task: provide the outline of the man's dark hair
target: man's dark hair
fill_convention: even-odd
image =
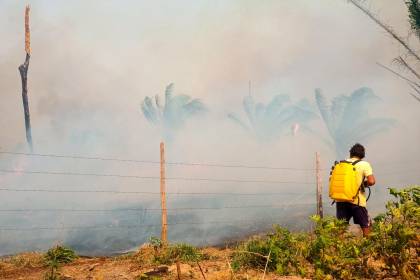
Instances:
[[[365,148],[361,144],[357,143],[350,149],[350,157],[356,157],[360,159],[363,159],[365,156]]]

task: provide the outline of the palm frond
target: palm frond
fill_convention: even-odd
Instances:
[[[257,122],[261,122],[264,118],[264,114],[265,116],[266,109],[265,105],[261,103],[257,103],[255,107],[255,121]]]
[[[290,98],[288,95],[282,94],[278,94],[280,95],[276,95],[272,100],[266,107],[266,114],[267,116],[271,116],[275,115],[278,111],[282,109],[286,103],[290,102]]]
[[[302,124],[318,117],[318,116],[315,112],[314,106],[310,104],[308,100],[302,99],[297,104],[290,104],[290,97],[287,95],[280,94],[273,97],[273,99],[266,105],[262,103],[255,104],[251,96],[246,96],[243,100],[243,108],[249,121],[250,125],[247,125],[234,114],[229,114],[228,117],[243,128],[252,133],[256,138],[264,141],[273,140],[278,136],[282,134],[287,135],[293,125],[297,123]]]
[[[315,97],[318,108],[326,126],[331,135],[334,135],[334,127],[331,115],[330,109],[325,98],[322,94],[320,89],[315,89]]]
[[[189,116],[192,116],[204,113],[207,111],[207,107],[204,105],[202,101],[198,99],[195,99],[186,104],[182,107],[184,112]]]
[[[153,105],[152,100],[148,97],[146,97],[142,103],[141,106],[142,111],[144,115],[151,123],[156,124],[159,122],[159,115],[156,109]]]
[[[187,120],[192,117],[205,112],[206,108],[201,100],[193,99],[187,95],[174,95],[174,84],[172,83],[165,87],[165,101],[163,105],[160,97],[156,95],[153,102],[152,98],[148,97],[145,98],[141,106],[144,115],[148,121],[154,124],[159,124],[163,129],[163,137],[168,140],[173,139],[178,129],[182,128]]]
[[[341,95],[334,98],[331,107],[328,107],[327,102],[320,92],[316,90],[316,99],[318,107],[322,117],[336,148],[336,152],[338,156],[343,156],[352,145],[357,142],[366,141],[375,134],[385,131],[390,128],[395,124],[394,120],[387,118],[370,118],[369,111],[372,105],[380,100],[373,92],[370,88],[363,87],[354,91],[351,95],[347,96]]]
[[[348,99],[348,102],[345,108],[340,124],[341,127],[345,127],[350,126],[360,121],[368,114],[369,110],[369,106],[375,102],[380,100],[373,92],[371,89],[363,87],[363,88],[358,89],[352,93]]]
[[[161,99],[159,95],[155,95],[155,101],[156,107],[160,110],[158,111],[163,112],[164,108],[164,103],[163,105]]]
[[[173,93],[174,87],[174,83],[170,83],[167,87],[166,85],[165,92],[165,108],[170,101],[171,101]]]
[[[318,114],[316,112],[316,108],[306,99],[302,99],[295,105],[293,105],[293,110],[294,108],[295,114],[296,122],[303,123],[313,120],[318,118]]]
[[[376,134],[384,132],[395,126],[396,122],[395,120],[386,118],[371,118],[373,119],[366,120],[357,127],[357,130],[355,130],[354,137],[356,141],[364,141]]]
[[[255,123],[255,111],[254,106],[255,108],[254,102],[252,98],[253,97],[248,96],[244,98],[243,103],[244,110],[251,124]]]
[[[249,132],[250,129],[244,122],[240,120],[240,118],[235,115],[236,114],[230,113],[227,115],[229,119],[230,119],[234,122],[239,125],[246,130],[248,130]]]
[[[346,107],[347,106],[349,102],[349,97],[347,96],[342,95],[335,97],[332,101],[332,103],[330,108],[331,124],[332,129],[337,130],[337,129],[341,124]]]

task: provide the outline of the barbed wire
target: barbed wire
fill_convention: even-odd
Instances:
[[[124,225],[117,225],[113,224],[103,225],[73,225],[20,227],[4,226],[0,227],[0,231],[25,231],[48,230],[93,230],[97,229],[120,230],[134,228],[161,227],[161,223],[155,224],[146,224]],[[100,209],[90,209],[40,208],[0,209],[0,213],[11,213],[58,212],[81,213],[85,214],[92,213],[114,213],[131,211],[135,212],[162,211],[162,208],[146,208]],[[142,191],[108,190],[99,190],[85,189],[81,190],[55,189],[48,189],[40,187],[33,187],[27,186],[23,188],[0,186],[0,191],[7,192],[31,192],[54,193],[94,193],[160,195],[160,192]],[[267,209],[284,208],[289,206],[306,205],[314,205],[314,203],[291,203],[290,199],[288,203],[277,204],[249,205],[240,205],[184,207],[170,207],[166,209],[169,211],[211,211],[241,209]],[[1,173],[57,175],[82,176],[129,178],[152,180],[160,180],[160,176],[149,176],[114,174],[82,173],[77,172],[55,171],[40,171],[28,170],[0,169]],[[253,179],[207,178],[175,177],[166,177],[165,180],[196,181],[221,182],[239,183],[278,184],[315,184],[311,182],[265,180]],[[167,192],[168,195],[212,195],[253,196],[294,195],[298,198],[307,195],[313,195],[314,192],[303,193],[277,192]],[[71,156],[52,154],[33,154],[9,152],[0,151],[0,154],[8,154],[57,158],[65,158],[87,160],[102,160],[107,161],[130,162],[154,164],[160,164],[160,161],[149,161],[99,157]],[[280,170],[316,170],[313,168],[274,167],[264,166],[238,165],[203,163],[173,162],[165,162],[169,165],[198,166],[229,168],[246,168]],[[250,227],[253,223],[258,224],[264,223],[268,220],[263,217],[252,222],[249,219],[241,220],[208,221],[196,222],[172,222],[166,224],[169,226],[187,225],[238,224],[244,224]]]
[[[160,161],[143,160],[129,159],[116,158],[104,157],[88,156],[72,155],[44,154],[40,153],[28,153],[18,152],[4,151],[0,151],[0,154],[20,155],[25,156],[47,157],[54,158],[63,158],[85,160],[93,160],[108,161],[127,162],[147,164],[160,164]],[[171,162],[169,161],[164,164],[173,165],[198,166],[210,167],[231,168],[261,169],[276,170],[295,170],[312,171],[317,170],[314,168],[307,168],[285,167],[263,166],[258,166],[239,164],[229,164],[207,163],[181,162]]]
[[[0,191],[21,192],[37,192],[60,193],[104,193],[127,194],[141,194],[160,195],[160,192],[136,191],[125,191],[103,190],[56,190],[33,188],[20,189],[12,188],[8,188],[0,187]],[[254,196],[277,195],[299,195],[303,193],[278,192],[256,192],[252,193],[240,192],[166,192],[167,195],[223,195]],[[311,195],[315,194],[315,192],[306,192],[305,195]]]
[[[148,224],[126,225],[104,225],[82,226],[65,226],[55,227],[51,226],[27,227],[0,227],[0,231],[23,231],[46,230],[78,230],[97,229],[101,229],[105,228],[110,229],[127,229],[131,228],[154,227],[160,227],[163,225],[159,223],[160,224]],[[248,219],[249,220],[232,220],[218,221],[196,222],[183,222],[167,223],[166,226],[189,225],[200,225],[223,224],[241,224],[243,223],[249,225],[253,223],[261,223],[266,222],[267,219],[256,220],[252,221]]]
[[[86,160],[114,161],[121,162],[127,162],[147,164],[159,164],[161,163],[158,161],[117,158],[107,157],[92,156],[70,155],[57,154],[37,153],[28,153],[20,152],[4,151],[0,151],[0,154],[4,154],[26,156],[38,157],[59,158],[71,159]],[[196,166],[210,167],[231,168],[261,169],[272,170],[284,170],[307,171],[315,171],[317,168],[307,168],[287,167],[265,166],[258,166],[242,164],[230,164],[210,163],[188,162],[173,162],[169,161],[164,164],[171,165]],[[399,165],[403,164],[416,162],[420,162],[420,160],[407,160],[405,161],[399,161],[383,162],[375,163],[375,166],[384,166],[391,167],[394,165]],[[321,171],[331,170],[328,168],[320,168],[320,172]]]
[[[110,209],[72,209],[54,208],[46,209],[48,208],[40,209],[34,209],[36,208],[28,209],[0,209],[0,212],[120,212],[131,211],[135,212],[144,211],[162,211],[162,208],[132,208]],[[219,210],[230,209],[263,208],[281,208],[285,206],[291,206],[287,203],[281,203],[283,204],[259,205],[237,205],[214,207],[189,207],[169,208],[165,210],[172,211],[183,211],[206,210]],[[316,203],[294,203],[293,206],[300,205],[313,205]]]
[[[7,173],[14,173],[34,174],[55,175],[78,176],[108,177],[129,178],[144,179],[159,180],[162,179],[158,176],[146,176],[132,175],[110,174],[84,173],[72,172],[66,172],[44,171],[40,171],[18,170],[0,169],[0,172]],[[314,184],[310,182],[288,181],[280,181],[258,180],[253,180],[231,179],[198,178],[186,177],[164,177],[165,180],[197,181],[222,182],[248,183],[256,183],[279,184]]]

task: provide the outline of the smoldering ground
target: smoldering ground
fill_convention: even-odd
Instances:
[[[322,140],[329,137],[321,117],[307,123],[316,133],[299,132],[294,137],[289,130],[273,141],[260,142],[226,117],[231,112],[247,118],[242,106],[242,99],[249,94],[248,81],[251,80],[251,95],[255,101],[267,104],[276,94],[287,94],[294,103],[305,97],[315,106],[314,90],[319,87],[329,99],[341,94],[348,94],[363,86],[371,88],[382,100],[370,108],[370,116],[396,119],[396,125],[364,142],[378,181],[368,207],[372,214],[380,211],[386,198],[386,187],[419,183],[419,107],[408,94],[410,87],[376,66],[376,62],[389,63],[402,51],[371,22],[343,1],[210,1],[155,1],[151,3],[109,1],[101,4],[83,1],[61,2],[31,1],[32,56],[29,74],[29,93],[35,151],[42,154],[75,155],[142,160],[146,163],[62,158],[35,157],[1,154],[1,169],[14,172],[1,172],[0,188],[63,191],[109,191],[105,192],[30,192],[0,191],[1,210],[30,210],[0,213],[1,228],[18,229],[0,231],[0,255],[26,250],[43,250],[58,242],[69,244],[81,253],[106,254],[128,250],[160,233],[159,190],[159,167],[159,155],[160,129],[147,122],[139,108],[144,97],[162,94],[170,82],[175,82],[175,94],[183,93],[202,100],[209,110],[205,115],[189,120],[166,147],[167,162],[204,163],[273,167],[292,167],[298,170],[199,166],[167,164],[167,178],[234,179],[230,181],[167,180],[168,202],[169,216],[169,239],[175,241],[185,241],[197,244],[213,244],[269,228],[274,222],[302,230],[308,225],[307,216],[314,212],[314,153],[320,151],[323,169],[328,169],[335,157],[335,151]],[[20,79],[16,68],[24,59],[22,26],[24,2],[2,1],[0,5],[0,37],[4,38],[0,47],[0,110],[1,151],[26,152],[20,94]],[[401,3],[383,6],[378,0],[371,5],[382,12],[402,32],[407,32],[405,7]],[[121,176],[109,176],[21,173],[22,170]],[[214,193],[253,193],[257,195],[184,195],[191,192]],[[207,208],[221,209],[182,210],[177,208]],[[76,212],[63,210],[113,210]],[[245,206],[250,208],[222,208],[231,206]],[[326,202],[326,212],[333,212]],[[155,178],[143,179],[124,175]],[[268,205],[274,208],[250,207]],[[329,173],[324,171],[324,184]]]

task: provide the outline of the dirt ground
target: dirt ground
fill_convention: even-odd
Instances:
[[[113,279],[130,280],[146,280],[171,279],[178,280],[176,265],[162,266],[143,263],[133,254],[114,257],[101,257],[95,258],[81,257],[70,264],[64,265],[60,268],[61,279],[72,280],[109,280]],[[208,259],[200,261],[199,265],[202,267],[203,275],[197,263],[180,263],[181,279],[205,279],[209,280],[224,279],[250,280],[255,279],[262,279],[264,272],[255,270],[240,271],[234,273],[229,266],[228,258],[231,252],[228,250],[209,248],[202,251],[210,257]],[[44,279],[47,269],[42,261],[42,255],[38,253],[26,253],[6,258],[0,259],[0,279],[15,280],[19,279],[32,280]],[[264,279],[269,280],[279,279],[300,280],[303,278],[295,277],[281,277],[267,272]],[[153,272],[159,268],[168,272],[155,273]]]

